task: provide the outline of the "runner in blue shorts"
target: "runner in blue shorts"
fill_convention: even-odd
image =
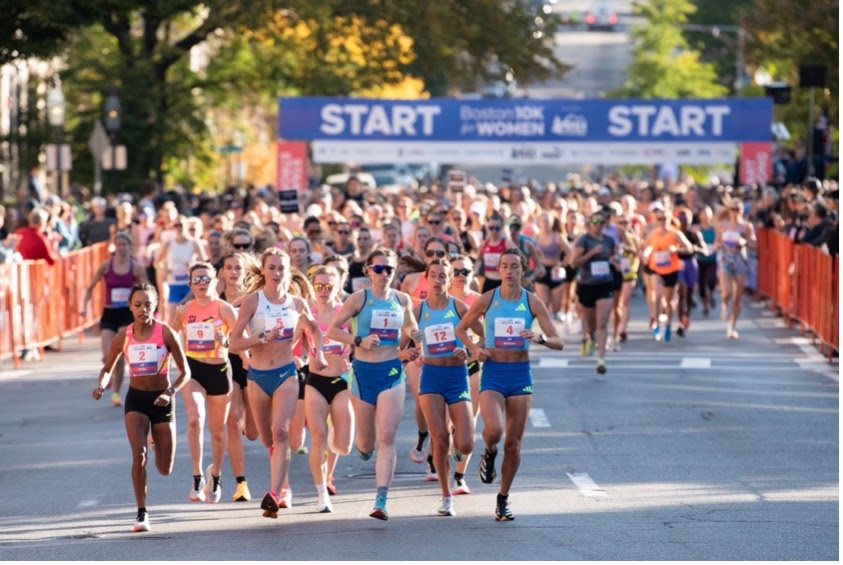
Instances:
[[[416,359],[419,353],[417,347],[398,352],[401,334],[420,343],[421,333],[410,308],[410,299],[408,295],[390,288],[398,260],[395,253],[389,249],[378,248],[371,252],[366,261],[366,274],[372,279],[371,287],[354,292],[345,302],[328,329],[328,339],[355,346],[350,383],[357,430],[355,444],[362,458],[366,460],[370,458],[377,443],[376,476],[377,497],[371,517],[387,521],[386,499],[396,465],[395,434],[402,417],[405,394],[405,374],[401,363]],[[341,328],[350,319],[352,327],[351,333]]]
[[[438,514],[444,516],[455,516],[450,488],[449,449],[458,463],[473,450],[474,436],[474,426],[467,364],[468,355],[464,345],[455,335],[456,326],[468,309],[464,303],[449,296],[448,292],[453,268],[447,259],[433,259],[427,266],[425,273],[429,288],[428,296],[413,309],[422,333],[423,363],[419,387],[419,399],[431,436],[432,454],[442,492],[442,498]],[[478,320],[471,329],[482,336],[483,329]],[[449,415],[453,428],[453,449],[451,449],[452,436],[448,422]]]
[[[485,361],[481,378],[480,393],[481,412],[484,424],[483,437],[486,448],[477,471],[482,483],[491,484],[496,477],[495,462],[497,447],[505,432],[504,455],[501,471],[501,483],[496,506],[496,519],[501,522],[515,519],[508,506],[508,494],[520,462],[520,448],[531,403],[532,381],[530,373],[528,347],[530,342],[561,350],[564,346],[563,340],[559,337],[545,305],[536,295],[522,288],[521,283],[526,267],[526,258],[516,249],[507,249],[501,255],[499,265],[502,282],[501,287],[485,293],[475,302],[457,326],[456,335],[480,361]],[[471,343],[467,332],[484,315],[484,345]],[[544,333],[534,333],[531,328],[535,319]]]

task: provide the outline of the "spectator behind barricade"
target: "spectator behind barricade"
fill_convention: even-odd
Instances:
[[[96,197],[91,200],[90,215],[88,219],[81,224],[79,237],[83,247],[90,246],[96,243],[110,240],[111,236],[111,227],[117,220],[106,217],[106,208],[107,204],[105,199],[101,197]]]
[[[33,199],[39,203],[45,203],[47,196],[47,191],[44,186],[40,167],[35,166],[29,173],[27,183],[27,190],[29,198]]]
[[[59,258],[53,239],[59,239],[48,227],[49,213],[42,208],[35,208],[28,217],[29,225],[18,229],[15,233],[19,239],[16,249],[24,260],[37,260],[44,259],[49,265],[53,265]]]
[[[16,250],[19,240],[19,236],[6,229],[5,223],[7,210],[0,204],[0,264],[7,263],[23,259]]]
[[[776,211],[779,204],[779,196],[778,191],[771,186],[764,189],[760,200],[754,203],[753,208],[748,217],[756,224],[756,228],[761,227],[779,229],[784,225],[780,215]]]
[[[808,173],[808,161],[803,139],[798,139],[796,147],[792,153],[790,159],[786,165],[786,174],[785,178],[786,182],[798,185],[804,181]]]
[[[52,195],[47,197],[44,208],[50,215],[48,221],[48,228],[59,236],[57,246],[57,250],[62,254],[69,252],[77,246],[78,240],[76,233],[79,228],[73,224],[74,220],[71,208],[69,204],[60,200],[57,196]]]
[[[816,201],[809,205],[808,210],[808,215],[805,224],[805,229],[799,236],[796,243],[804,243],[827,250],[826,243],[828,239],[828,227],[826,223],[826,218],[828,214],[828,209],[824,203]]]

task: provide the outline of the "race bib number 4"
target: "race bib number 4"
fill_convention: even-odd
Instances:
[[[157,374],[158,370],[158,353],[157,346],[153,343],[149,344],[133,344],[128,347],[128,358],[131,376],[135,377],[140,376],[149,376]]]
[[[214,331],[214,327],[212,323],[202,322],[204,323],[189,323],[186,328],[187,344],[188,351],[197,352],[211,351],[215,348]]]
[[[287,341],[292,340],[296,324],[293,315],[288,309],[283,310],[267,312],[265,320],[265,329],[268,333],[273,331],[278,327],[282,328],[281,337],[275,339],[275,341]]]
[[[508,349],[521,349],[524,345],[524,339],[518,334],[525,329],[525,321],[521,318],[496,318],[494,328],[494,340],[495,348]]]
[[[453,323],[445,323],[426,327],[424,333],[424,338],[427,349],[430,354],[439,354],[453,352],[456,348],[456,341],[454,327]]]
[[[380,339],[391,340],[398,340],[399,331],[402,321],[402,312],[395,310],[373,310],[371,319],[370,334],[377,335]]]
[[[113,307],[127,307],[131,290],[130,288],[111,288],[111,303]]]
[[[590,271],[593,277],[604,277],[610,275],[610,269],[608,261],[593,261],[590,266]]]

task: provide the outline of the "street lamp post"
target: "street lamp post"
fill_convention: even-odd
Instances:
[[[48,120],[53,127],[54,133],[56,152],[56,167],[57,179],[56,190],[59,197],[63,197],[62,145],[63,143],[63,127],[65,120],[66,102],[59,82],[57,78],[53,86],[48,93],[47,98]]]
[[[111,142],[111,189],[113,194],[117,192],[116,176],[117,162],[117,135],[121,127],[122,115],[122,108],[120,100],[117,94],[117,90],[116,86],[112,86],[110,94],[106,100],[105,109],[105,127],[109,134]]]
[[[728,24],[716,25],[690,24],[683,24],[682,30],[709,33],[712,37],[726,41],[726,37],[722,35],[722,32],[731,32],[736,34],[737,41],[735,46],[736,54],[736,74],[734,84],[735,94],[739,95],[743,84],[745,60],[744,54],[745,50],[746,31],[739,25]]]

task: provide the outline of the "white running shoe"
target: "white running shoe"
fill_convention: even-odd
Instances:
[[[144,512],[142,515],[137,518],[135,523],[133,527],[133,532],[147,532],[151,530],[148,513]]]
[[[438,481],[438,475],[434,466],[431,461],[427,461],[426,470],[426,481],[431,482]]]
[[[440,505],[438,509],[438,514],[441,516],[455,516],[455,511],[453,507],[453,500],[450,496],[448,497],[443,497],[441,500]]]
[[[206,489],[207,485],[205,477],[202,477],[200,481],[198,489],[191,488],[189,496],[189,501],[200,502],[204,502],[206,499]]]
[[[456,495],[466,495],[471,493],[471,492],[464,478],[455,481],[455,487],[452,492]]]
[[[330,496],[327,492],[318,494],[317,512],[322,513],[329,513],[333,512],[333,508],[330,500]]]
[[[560,311],[556,313],[556,317],[558,321],[564,324],[567,320],[567,316],[565,311]]]
[[[292,508],[292,493],[291,489],[282,489],[280,496],[279,508]]]
[[[428,454],[427,447],[426,447],[429,435],[428,437],[425,437],[420,450],[414,446],[409,455],[410,460],[417,464],[421,464],[425,462],[427,458]]]
[[[220,502],[221,496],[221,483],[218,481],[216,489],[213,488],[214,482],[212,472],[212,463],[206,468],[206,475],[209,480],[206,487],[206,494],[207,502],[216,504]]]

